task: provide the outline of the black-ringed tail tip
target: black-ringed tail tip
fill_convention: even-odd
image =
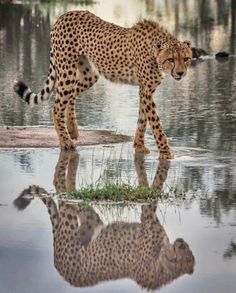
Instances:
[[[49,99],[53,91],[55,84],[55,73],[54,71],[50,69],[50,74],[45,82],[43,87],[40,92],[36,93],[32,92],[30,88],[22,81],[17,79],[14,83],[13,89],[20,97],[22,99],[30,105],[32,106],[41,104],[43,102]]]
[[[20,81],[16,80],[14,83],[14,84],[13,88],[16,93],[24,100],[29,104],[30,100],[30,96],[32,92],[31,91],[28,87],[24,82],[19,80]]]

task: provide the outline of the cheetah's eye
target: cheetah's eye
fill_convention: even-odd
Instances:
[[[191,58],[187,57],[185,57],[184,60],[184,62],[187,62],[191,60]]]
[[[174,63],[174,59],[172,58],[168,58],[170,59],[166,59],[171,63]]]

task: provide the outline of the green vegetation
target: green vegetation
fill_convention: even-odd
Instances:
[[[78,190],[73,190],[68,193],[74,198],[84,200],[101,201],[106,200],[118,202],[121,201],[126,201],[139,202],[155,200],[162,196],[162,192],[158,190],[144,186],[132,186],[128,184],[119,184],[108,182],[102,185],[83,187]]]

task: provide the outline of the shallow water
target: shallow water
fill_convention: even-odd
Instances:
[[[155,176],[163,167],[157,159],[158,155],[150,130],[145,138],[152,152],[143,160],[135,160],[131,143],[109,146],[84,147],[79,150],[79,157],[75,154],[72,159],[75,177],[68,181],[61,175],[56,177],[63,185],[53,184],[56,165],[61,162],[67,162],[68,158],[55,149],[0,150],[0,292],[72,292],[78,289],[68,283],[54,266],[53,243],[50,220],[46,207],[37,195],[33,200],[18,198],[22,192],[32,186],[39,186],[44,189],[44,194],[60,191],[75,180],[77,188],[91,184],[96,184],[102,180],[114,180],[133,184],[146,183],[161,188],[169,197],[158,202],[157,215],[171,242],[180,236],[188,243],[196,261],[192,275],[186,274],[178,277],[169,284],[161,288],[160,292],[235,292],[236,254],[236,162],[235,158],[236,144],[236,127],[235,16],[235,1],[178,1],[173,5],[172,1],[107,1],[62,4],[58,2],[43,3],[31,2],[27,4],[0,4],[0,125],[52,125],[51,114],[53,100],[39,108],[30,109],[12,93],[12,82],[18,75],[31,84],[31,88],[40,89],[48,70],[49,40],[49,29],[59,15],[70,9],[88,9],[103,18],[128,27],[142,17],[158,20],[181,39],[189,39],[196,46],[204,48],[212,55],[221,50],[229,51],[230,57],[223,62],[210,58],[191,67],[189,74],[183,81],[177,82],[168,77],[157,92],[157,104],[162,123],[176,154],[176,159],[164,168],[167,179],[160,183]],[[101,79],[94,87],[79,97],[77,103],[77,116],[81,127],[91,129],[110,129],[133,136],[136,126],[138,107],[138,89],[134,87],[114,84]],[[101,203],[92,205],[104,223],[109,224],[115,221],[134,222],[140,223],[141,205],[118,205]],[[88,286],[80,290],[86,292],[137,292],[147,290],[130,273],[115,280],[103,281],[93,286]]]
[[[235,288],[234,276],[235,272],[235,240],[236,200],[235,193],[236,187],[235,166],[230,157],[216,158],[203,150],[197,149],[188,149],[192,156],[181,155],[182,150],[175,148],[175,152],[180,156],[165,167],[167,177],[166,181],[160,183],[155,179],[156,171],[160,172],[161,163],[156,160],[155,153],[140,161],[135,161],[132,152],[132,146],[125,144],[107,148],[101,147],[85,147],[80,150],[80,155],[73,153],[73,160],[75,169],[77,159],[79,167],[76,173],[76,187],[78,188],[85,184],[96,183],[103,178],[136,184],[148,182],[159,188],[164,183],[163,190],[169,196],[158,203],[157,215],[171,242],[180,237],[187,242],[195,258],[195,267],[191,263],[189,269],[193,268],[193,274],[178,277],[169,285],[162,287],[162,292],[181,292],[185,291],[202,292],[234,292]],[[71,285],[63,279],[67,274],[60,276],[53,263],[53,242],[49,215],[46,208],[34,190],[38,185],[42,190],[38,195],[54,194],[56,190],[53,183],[60,181],[56,186],[57,191],[61,191],[68,181],[73,183],[73,179],[66,181],[64,176],[57,177],[55,167],[62,162],[65,170],[67,158],[57,150],[47,150],[18,150],[12,151],[4,150],[0,151],[1,169],[1,220],[0,224],[1,242],[1,260],[0,264],[1,272],[1,289],[5,292],[20,292],[74,292],[74,286],[83,286],[82,281]],[[126,205],[105,203],[91,204],[102,220],[104,224],[110,224],[116,221],[123,221],[129,223],[136,222],[140,223],[141,209],[141,204]],[[120,292],[124,291],[139,292],[143,285],[147,291],[149,283],[144,284],[129,275],[118,280],[103,281],[81,291],[90,292]],[[23,193],[29,196],[22,200]],[[34,194],[34,199],[30,196],[30,191]],[[159,287],[163,283],[158,283],[155,288]]]

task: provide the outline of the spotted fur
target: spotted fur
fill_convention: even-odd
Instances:
[[[78,137],[78,129],[75,114],[75,98],[96,83],[100,74],[111,81],[139,85],[139,111],[138,124],[134,140],[134,147],[139,152],[148,153],[149,151],[144,144],[144,138],[147,122],[150,124],[161,158],[172,159],[173,155],[168,144],[167,138],[160,123],[153,97],[154,92],[164,78],[164,73],[171,74],[176,80],[180,80],[186,73],[191,60],[192,54],[189,41],[180,42],[157,23],[149,21],[140,22],[129,28],[121,27],[103,20],[88,11],[72,11],[61,16],[54,25],[51,32],[51,46],[50,65],[48,77],[43,89],[36,95],[21,81],[16,82],[14,88],[18,95],[29,104],[39,104],[49,98],[55,87],[56,96],[53,114],[55,128],[57,132],[61,147],[67,149],[75,147],[75,141]]]

